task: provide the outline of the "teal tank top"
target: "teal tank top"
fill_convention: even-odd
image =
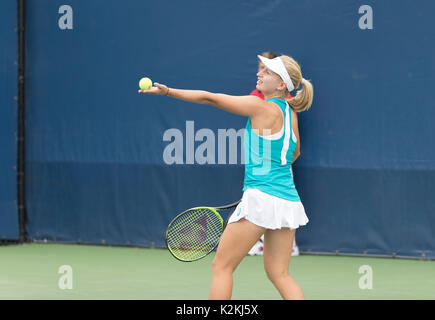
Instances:
[[[262,137],[251,128],[250,119],[248,119],[244,136],[244,149],[245,169],[244,186],[243,191],[254,188],[271,195],[291,201],[300,201],[291,172],[291,165],[297,142],[291,127],[291,113],[290,108],[284,99],[278,99],[274,98],[266,101],[271,101],[277,104],[283,112],[283,129],[280,137],[276,137],[281,134],[274,134],[268,137]]]

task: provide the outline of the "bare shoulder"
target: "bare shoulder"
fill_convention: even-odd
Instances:
[[[224,94],[215,94],[209,93],[207,99],[203,100],[205,104],[210,104],[216,106],[229,112],[245,116],[253,116],[262,113],[263,109],[265,109],[264,104],[265,103],[261,98],[254,96],[250,95],[242,96],[235,96]]]
[[[271,109],[269,103],[272,103],[264,100],[257,96],[253,96],[252,95],[248,96],[245,96],[243,102],[252,109],[255,109],[255,112],[251,115],[262,116],[267,115],[271,115]]]
[[[282,128],[283,124],[283,113],[281,109],[275,102],[271,101],[265,101],[260,98],[263,102],[260,107],[258,112],[255,116],[251,117],[251,124],[252,128],[260,130],[260,135],[263,135],[261,130],[265,129],[272,131],[267,134],[273,134],[277,132]]]
[[[276,116],[282,118],[282,111],[278,104],[276,102],[270,101],[264,101],[264,105],[263,106],[270,116]]]

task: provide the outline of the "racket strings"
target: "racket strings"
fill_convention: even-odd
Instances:
[[[186,212],[175,220],[168,229],[167,238],[167,243],[168,247],[175,256],[181,260],[188,261],[192,261],[200,258],[204,256],[214,249],[219,241],[223,227],[222,219],[214,212],[206,208],[201,208],[197,209],[193,209]]]

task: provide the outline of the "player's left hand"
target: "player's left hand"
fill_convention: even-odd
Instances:
[[[145,93],[157,95],[167,95],[168,91],[169,93],[169,88],[165,85],[160,84],[158,83],[154,83],[154,86],[149,89],[145,90],[138,90],[139,93]]]

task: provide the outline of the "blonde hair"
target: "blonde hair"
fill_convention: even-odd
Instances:
[[[284,64],[289,75],[295,88],[298,88],[301,83],[303,88],[297,90],[297,94],[293,97],[287,100],[290,106],[294,111],[299,112],[306,111],[311,107],[313,99],[313,86],[309,80],[303,79],[300,66],[294,59],[290,57],[285,55],[281,55],[280,58]],[[287,89],[286,92],[287,96],[290,94]]]
[[[260,55],[264,57],[265,57],[269,59],[272,59],[278,56],[277,54],[273,52],[267,51],[268,52],[264,52]]]

